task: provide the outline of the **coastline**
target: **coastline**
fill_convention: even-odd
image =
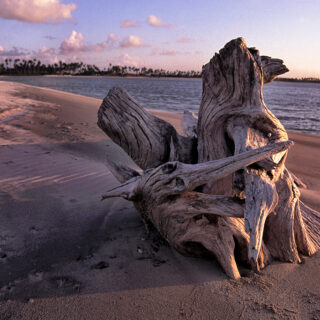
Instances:
[[[63,75],[57,74],[48,74],[39,75],[41,74],[22,75],[16,74],[18,75],[1,75],[0,73],[0,78],[5,77],[26,77],[30,76],[35,77],[55,77],[60,78],[77,77],[100,78],[108,77],[113,78],[150,78],[161,79],[159,78],[170,79],[201,79],[201,76],[197,77],[175,76],[176,75],[166,76],[159,76],[154,75],[150,76],[146,75],[136,75],[132,74],[122,75],[96,75],[66,74],[61,74]],[[279,77],[273,80],[274,81],[287,82],[310,83],[320,83],[320,79],[314,78],[316,79],[310,78],[291,78]]]
[[[52,77],[41,77],[14,77],[0,78],[1,82],[6,81],[16,82],[45,88],[49,88],[100,99],[103,99],[109,90],[114,86],[122,86],[144,107],[156,110],[161,110],[172,113],[182,113],[187,110],[197,113],[201,97],[201,80],[169,78],[158,79],[144,78],[104,77]],[[267,85],[264,91],[265,100],[270,109],[279,119],[288,131],[293,130],[310,134],[320,135],[319,126],[319,120],[317,116],[319,109],[318,103],[319,99],[319,89],[317,84],[310,85],[306,84],[293,84],[283,82],[269,85]],[[313,94],[315,98],[308,102],[308,97]],[[304,119],[302,122],[297,116],[297,114]],[[291,92],[296,92],[296,97],[290,93]]]
[[[115,161],[129,163],[131,159],[96,126],[96,115],[102,100],[65,92],[10,82],[1,82],[0,91],[1,116],[0,157],[0,198],[2,222],[0,229],[0,318],[23,319],[104,319],[107,315],[111,319],[127,319],[130,313],[138,318],[153,319],[209,318],[214,313],[216,319],[238,319],[245,313],[248,318],[270,319],[274,318],[307,319],[315,317],[320,309],[320,277],[319,273],[320,257],[319,253],[309,258],[299,265],[276,262],[266,268],[259,274],[236,281],[228,280],[215,261],[182,257],[154,236],[148,238],[140,218],[130,203],[116,198],[102,202],[98,201],[101,193],[118,184],[104,165],[105,152],[113,156]],[[312,208],[320,210],[319,192],[320,188],[320,136],[294,132],[289,132],[289,137],[296,143],[289,151],[287,166],[309,187],[301,190],[303,201]],[[170,122],[182,133],[180,122],[182,115],[158,110],[147,110]]]
[[[0,78],[20,77],[22,78],[26,77],[30,77],[59,78],[73,78],[71,77],[80,78],[116,78],[139,79],[164,79],[168,80],[173,79],[179,79],[190,80],[194,79],[201,80],[201,77],[186,77],[180,76],[182,77],[176,76],[150,76],[136,75],[138,76],[132,75],[123,75],[125,76],[117,75],[60,75],[56,74],[58,75],[0,75]]]

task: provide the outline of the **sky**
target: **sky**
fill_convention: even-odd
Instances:
[[[38,58],[44,63],[80,61],[86,63],[95,64],[101,68],[107,67],[111,64],[128,65],[137,67],[160,68],[168,70],[199,70],[229,41],[240,36],[244,38],[248,46],[258,48],[261,54],[283,59],[290,71],[284,76],[293,77],[320,77],[320,0],[195,0],[34,0],[0,0],[0,61],[7,58],[16,59]]]

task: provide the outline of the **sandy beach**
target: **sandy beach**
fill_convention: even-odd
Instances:
[[[131,159],[97,127],[97,112],[102,100],[59,91],[5,81],[0,81],[0,319],[201,319],[320,319],[320,254],[305,258],[301,264],[294,264],[274,262],[257,275],[243,270],[244,277],[237,281],[228,279],[216,261],[186,258],[174,251],[156,234],[146,234],[143,224],[132,203],[116,198],[100,202],[100,194],[118,184],[105,165],[105,154],[109,154],[117,161],[132,164]],[[289,132],[290,139],[296,143],[289,151],[287,167],[308,186],[301,190],[301,200],[313,209],[320,210],[320,136]],[[153,114],[170,122],[182,133],[179,114],[150,110]]]

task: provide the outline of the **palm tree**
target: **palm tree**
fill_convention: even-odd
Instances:
[[[14,59],[14,73],[19,74],[20,73],[19,70],[19,65],[20,59],[16,58],[18,59]]]

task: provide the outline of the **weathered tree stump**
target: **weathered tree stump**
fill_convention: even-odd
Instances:
[[[181,253],[194,256],[214,255],[230,278],[240,278],[236,260],[258,270],[270,262],[272,258],[290,262],[300,262],[300,254],[310,255],[320,248],[320,214],[299,202],[299,191],[294,179],[285,166],[287,150],[291,143],[284,128],[279,121],[264,104],[262,92],[263,84],[271,81],[278,75],[288,71],[281,60],[259,55],[259,51],[254,48],[248,48],[241,37],[228,43],[203,69],[203,92],[198,118],[189,112],[185,113],[181,124],[187,137],[179,135],[172,125],[148,113],[122,88],[112,88],[98,111],[98,125],[112,140],[122,147],[143,171],[139,171],[108,161],[109,169],[122,184],[106,193],[102,198],[121,197],[133,201],[147,227],[153,225],[170,244]]]

